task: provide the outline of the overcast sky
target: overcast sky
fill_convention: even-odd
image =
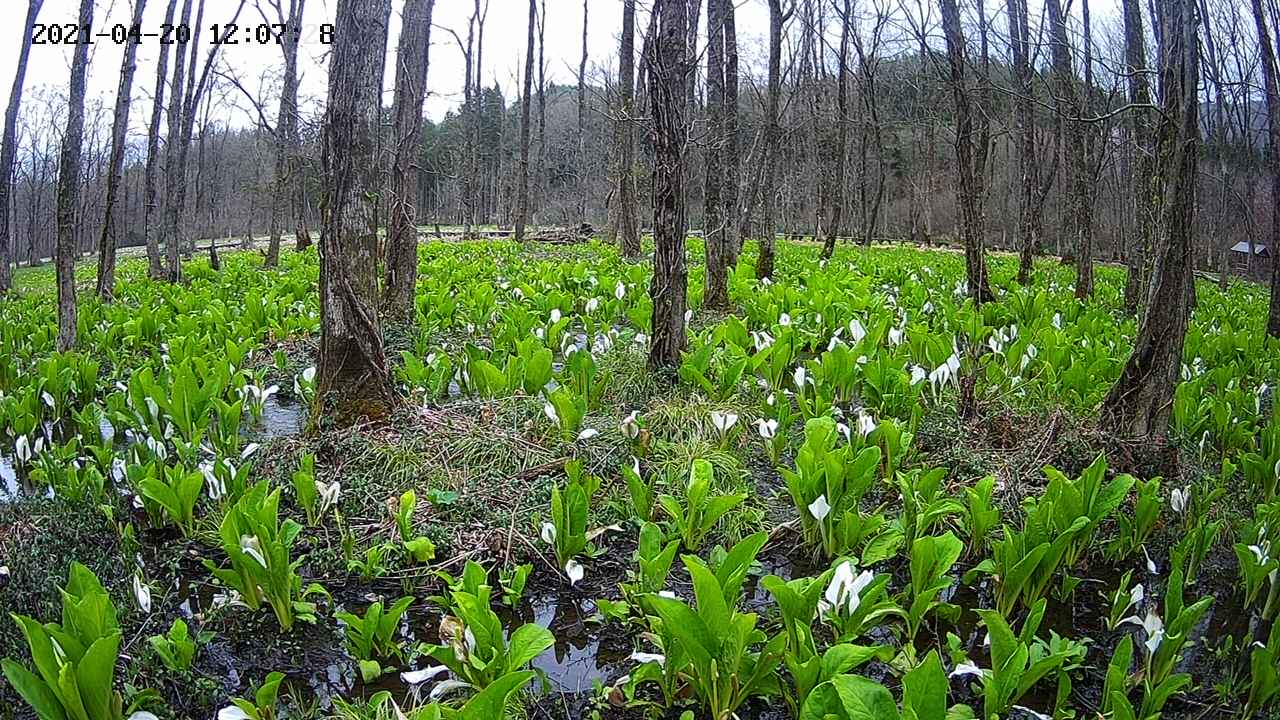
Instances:
[[[437,120],[461,101],[463,65],[462,54],[449,28],[465,39],[467,21],[473,8],[471,0],[436,0],[426,108],[427,116]],[[483,54],[485,85],[500,84],[508,98],[515,98],[524,52],[528,5],[526,0],[489,0]],[[576,76],[582,36],[582,0],[546,0],[545,58],[548,82],[572,82]],[[321,23],[332,22],[337,0],[307,0],[303,39],[299,60],[302,103],[322,100],[326,90],[328,47],[318,41],[316,30]],[[273,98],[270,89],[278,87],[281,58],[278,46],[243,43],[222,47],[222,61],[251,92],[258,93],[265,82],[264,97]],[[589,0],[588,64],[598,67],[615,63],[617,38],[621,25],[621,0]],[[744,69],[763,65],[768,27],[767,0],[736,0],[738,34]],[[0,29],[0,109],[8,100],[24,25],[25,0],[0,0],[6,22]],[[36,45],[33,49],[25,86],[30,90],[40,85],[66,90],[72,46]],[[123,47],[101,38],[92,45],[88,95],[114,102]],[[135,100],[150,101],[159,47],[158,39],[148,38],[140,45],[133,94]],[[113,25],[130,23],[132,0],[97,0],[96,30],[107,31]],[[207,0],[201,38],[201,58],[208,50],[211,24],[228,22],[239,0]],[[79,0],[45,0],[38,23],[75,23]],[[157,31],[164,18],[166,0],[148,0],[143,24],[145,32]],[[228,90],[225,101],[240,106],[240,112],[229,110],[237,124],[251,124],[250,106],[236,90]],[[1115,15],[1116,0],[1093,0],[1096,23]],[[262,23],[254,0],[247,0],[239,21],[242,26]],[[393,50],[398,36],[403,0],[393,0],[390,46]],[[135,105],[130,124],[135,132],[144,130],[149,108]],[[394,52],[390,52],[384,104],[390,105],[394,71]],[[638,0],[637,33],[643,33],[649,1]]]

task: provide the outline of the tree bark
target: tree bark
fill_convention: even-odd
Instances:
[[[985,223],[982,186],[987,142],[984,133],[978,133],[976,145],[967,79],[965,41],[961,27],[960,15],[956,0],[941,0],[942,20],[947,47],[949,75],[955,107],[957,174],[957,199],[960,215],[959,228],[966,259],[966,280],[969,294],[978,304],[994,299],[988,284],[983,244]]]
[[[1272,211],[1271,216],[1271,248],[1276,249],[1276,242],[1280,237],[1280,86],[1274,37],[1267,24],[1266,14],[1261,0],[1251,0],[1252,11],[1259,44],[1261,67],[1268,124],[1267,161],[1271,174]],[[1280,337],[1280,261],[1275,258],[1273,253],[1270,283],[1270,298],[1266,333],[1272,337]],[[1251,243],[1250,256],[1253,250]]]
[[[1040,177],[1036,154],[1033,85],[1033,74],[1030,58],[1030,36],[1027,0],[1008,0],[1009,27],[1014,77],[1017,95],[1014,100],[1020,180],[1019,209],[1019,266],[1017,281],[1024,286],[1030,284],[1034,258],[1040,244],[1041,220],[1036,193]]]
[[[11,233],[10,202],[17,151],[16,136],[16,125],[32,42],[32,34],[29,29],[33,27],[44,0],[29,0],[23,37],[21,43],[15,75],[5,115],[3,137],[0,141],[0,297],[12,288],[12,272],[11,267],[13,260]]]
[[[161,279],[163,272],[160,250],[160,223],[156,217],[159,207],[159,196],[157,178],[161,159],[160,138],[160,125],[165,106],[164,98],[168,75],[170,44],[162,44],[159,48],[159,55],[151,116],[149,124],[147,154],[144,172],[144,219],[149,275],[153,279]],[[178,0],[168,0],[164,25],[172,27]]]
[[[770,24],[768,67],[768,91],[766,108],[764,146],[765,168],[761,178],[761,220],[759,232],[756,274],[758,279],[771,279],[774,273],[775,255],[775,179],[781,146],[780,108],[781,86],[781,46],[784,17],[780,0],[769,0]]]
[[[521,243],[524,239],[525,226],[528,220],[529,206],[529,150],[532,91],[537,0],[529,0],[529,10],[526,53],[521,114],[520,137],[520,150],[517,207],[514,229],[514,240]]]
[[[583,13],[582,50],[578,68],[577,109],[577,129],[578,135],[574,159],[574,169],[575,185],[579,197],[577,207],[579,224],[586,223],[586,184],[584,180],[586,172],[585,162],[586,140],[586,96],[585,77],[588,58],[588,0],[583,0]],[[542,45],[540,39],[540,55],[542,50]],[[624,15],[626,13],[624,0]],[[543,8],[545,16],[545,2]]]
[[[391,178],[390,225],[388,232],[384,308],[388,318],[408,322],[413,318],[418,261],[417,207],[419,178],[418,166],[422,121],[422,111],[428,74],[430,37],[434,0],[406,0],[398,48],[394,106],[392,111],[395,136],[393,150],[394,155]]]
[[[333,44],[322,152],[325,180],[324,212],[325,226],[320,248],[321,335],[316,408],[331,407],[340,423],[386,416],[395,402],[386,360],[378,314],[376,198],[381,186],[377,158],[380,111],[380,67],[384,63],[391,0],[338,0],[334,33],[343,41]]]
[[[1136,107],[1130,114],[1131,123],[1129,129],[1135,150],[1136,161],[1132,174],[1132,199],[1135,217],[1135,233],[1127,248],[1127,277],[1124,293],[1124,306],[1128,312],[1135,313],[1145,301],[1149,270],[1149,257],[1153,243],[1158,209],[1152,195],[1156,192],[1154,170],[1154,145],[1155,129],[1149,108],[1152,102],[1147,72],[1147,62],[1140,0],[1122,0],[1125,42],[1125,71],[1128,77],[1129,102]]]
[[[721,170],[723,174],[723,182],[721,190],[724,224],[724,237],[728,271],[736,267],[742,244],[739,215],[740,185],[740,146],[738,110],[739,92],[739,59],[736,34],[735,9],[733,0],[719,0],[721,5],[724,45],[724,88],[722,122]]]
[[[825,188],[820,188],[818,202],[820,210],[818,229],[823,243],[822,258],[830,258],[834,252],[836,240],[840,230],[844,201],[845,159],[848,129],[848,92],[847,85],[849,38],[853,21],[851,0],[844,0],[841,15],[841,35],[837,68],[837,109],[835,142],[828,165],[829,172],[824,173],[822,178]]]
[[[298,131],[298,75],[297,70],[298,36],[285,31],[281,36],[280,43],[284,64],[284,74],[275,135],[275,159],[272,192],[272,211],[268,248],[264,263],[265,267],[273,268],[278,266],[281,240],[286,217],[296,193],[298,165],[297,159]],[[276,5],[279,23],[291,28],[300,26],[306,0],[291,0],[287,20],[280,5]],[[302,226],[300,210],[295,228]],[[300,240],[295,236],[295,244]]]
[[[166,186],[164,216],[160,223],[166,260],[163,275],[171,282],[177,282],[179,269],[177,239],[177,227],[180,222],[180,207],[177,203],[178,186],[185,183],[185,170],[179,150],[182,144],[183,108],[183,89],[187,71],[187,57],[185,45],[179,43],[174,53],[175,65],[170,90],[169,106],[166,115],[167,133],[165,151],[165,174]],[[193,0],[185,0],[182,15],[182,24],[189,26]]]
[[[635,104],[635,75],[634,52],[635,20],[635,0],[623,0],[623,23],[620,41],[619,64],[619,87],[620,97],[619,118],[615,123],[615,149],[614,175],[615,193],[617,197],[615,222],[611,224],[623,257],[633,260],[640,255],[641,248],[637,219],[634,155],[635,142],[632,118]]]
[[[725,131],[725,93],[724,0],[706,0],[707,26],[707,87],[706,94],[707,142],[705,168],[703,228],[705,261],[703,306],[710,309],[723,310],[729,306],[727,281],[728,261],[728,249],[726,233],[727,219],[724,214],[724,200],[722,196]]]
[[[1086,175],[1081,107],[1074,74],[1072,52],[1067,34],[1066,20],[1060,0],[1047,0],[1046,6],[1050,25],[1052,70],[1056,112],[1063,127],[1064,140],[1062,150],[1065,156],[1066,212],[1068,235],[1073,238],[1070,247],[1077,265],[1076,297],[1083,298],[1093,294],[1091,225],[1086,218]]]
[[[1195,0],[1170,0],[1163,5],[1159,20],[1161,105],[1162,117],[1159,126],[1157,247],[1154,256],[1150,297],[1142,316],[1134,349],[1117,381],[1104,401],[1101,413],[1104,424],[1122,437],[1163,439],[1167,432],[1174,390],[1179,374],[1192,294],[1196,170],[1200,128],[1198,118],[1198,29]]]
[[[74,273],[77,254],[76,237],[76,212],[79,201],[81,162],[84,122],[84,105],[89,42],[78,42],[74,48],[69,86],[67,124],[60,155],[57,197],[57,220],[56,265],[58,312],[58,350],[63,353],[74,349],[77,343],[77,319],[76,290]],[[94,0],[81,0],[78,19],[79,32],[86,35],[92,31]]]
[[[96,291],[101,301],[110,302],[114,295],[116,259],[118,236],[116,201],[122,179],[133,79],[136,66],[137,43],[131,41],[126,43],[121,69],[113,120],[112,147],[109,163],[103,225],[99,241]],[[140,27],[146,0],[134,0],[132,27]]]
[[[679,366],[681,353],[687,345],[685,322],[687,279],[685,251],[684,154],[687,138],[686,111],[688,78],[692,63],[686,35],[690,10],[687,0],[655,0],[653,12],[659,19],[655,37],[645,58],[648,68],[649,96],[653,126],[654,166],[653,170],[654,268],[650,289],[653,306],[651,342],[648,364],[651,369],[669,371]]]

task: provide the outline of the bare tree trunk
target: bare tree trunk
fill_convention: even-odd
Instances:
[[[724,88],[722,118],[722,131],[721,168],[723,175],[721,195],[725,228],[724,235],[727,269],[731,270],[736,267],[742,244],[739,214],[740,176],[740,141],[738,125],[739,64],[736,31],[734,0],[721,0],[721,7],[724,43]]]
[[[727,219],[724,215],[724,204],[722,196],[725,133],[724,0],[706,0],[707,24],[707,87],[706,94],[707,144],[705,166],[703,233],[705,262],[703,306],[710,309],[724,310],[729,304],[727,283],[728,253],[726,233]]]
[[[766,109],[764,146],[765,168],[762,174],[761,185],[762,206],[758,245],[759,246],[756,273],[758,279],[771,279],[774,271],[775,257],[775,179],[781,146],[780,108],[781,86],[781,55],[782,27],[785,20],[781,6],[781,0],[769,0],[770,22],[768,73],[768,92]]]
[[[960,215],[959,228],[966,259],[966,278],[969,294],[977,304],[994,299],[988,284],[983,244],[985,221],[983,206],[982,189],[987,140],[985,131],[977,133],[976,144],[967,80],[965,44],[959,11],[956,0],[941,0],[942,20],[947,47],[950,80],[955,106],[957,173],[957,199]]]
[[[688,0],[656,0],[652,11],[660,20],[653,43],[645,58],[648,67],[649,95],[653,125],[654,167],[653,171],[654,267],[650,290],[653,305],[651,343],[648,365],[653,370],[670,370],[679,366],[681,353],[687,346],[685,322],[687,275],[685,252],[684,155],[687,138],[686,112],[688,76],[692,65],[686,35],[690,10]]]
[[[10,208],[10,198],[13,184],[14,168],[17,153],[16,134],[16,122],[20,107],[24,81],[32,44],[32,33],[24,30],[13,84],[6,111],[2,140],[0,140],[0,297],[12,288],[12,250]],[[44,0],[29,0],[24,28],[31,28],[34,24]]]
[[[845,162],[848,128],[848,58],[849,38],[853,21],[851,0],[844,0],[841,15],[841,36],[837,69],[837,109],[835,146],[832,150],[830,163],[834,164],[829,173],[823,173],[826,189],[819,192],[819,207],[825,211],[818,228],[823,243],[822,258],[830,258],[834,252],[836,239],[840,231],[842,214],[844,204]]]
[[[1125,41],[1125,71],[1128,77],[1129,102],[1137,107],[1131,112],[1130,132],[1136,158],[1132,181],[1136,231],[1126,253],[1128,273],[1124,293],[1124,305],[1128,312],[1135,312],[1146,301],[1147,279],[1157,217],[1158,207],[1153,200],[1154,184],[1154,143],[1155,129],[1149,108],[1152,101],[1146,69],[1146,53],[1140,0],[1122,0]]]
[[[1159,220],[1150,297],[1142,316],[1134,349],[1120,376],[1103,403],[1101,413],[1104,423],[1123,437],[1144,438],[1163,438],[1167,432],[1173,395],[1180,369],[1192,293],[1196,170],[1200,128],[1198,120],[1198,99],[1199,55],[1195,0],[1170,0],[1163,4],[1159,36],[1162,119],[1159,124],[1158,198]]]
[[[1066,20],[1060,0],[1046,0],[1050,25],[1051,47],[1056,111],[1064,129],[1063,151],[1065,156],[1067,216],[1069,235],[1075,239],[1071,246],[1077,268],[1076,297],[1083,298],[1092,294],[1092,245],[1090,227],[1084,216],[1088,211],[1086,204],[1086,173],[1081,109],[1072,62],[1072,51],[1067,34]]]
[[[521,114],[520,137],[520,152],[517,206],[514,228],[514,240],[521,243],[524,239],[524,234],[529,212],[528,181],[529,172],[530,110],[532,88],[537,0],[529,0],[528,30]]]
[[[611,226],[616,234],[622,255],[631,260],[640,255],[641,247],[637,223],[636,192],[634,172],[634,147],[635,143],[632,117],[634,112],[635,92],[634,40],[635,32],[635,0],[623,0],[623,21],[619,57],[620,118],[616,123],[614,182],[617,197],[615,221]]]
[[[164,174],[166,181],[164,216],[160,222],[166,258],[166,266],[163,273],[171,282],[176,282],[179,265],[178,261],[177,230],[181,208],[177,205],[178,185],[185,184],[185,167],[182,166],[179,149],[182,144],[183,88],[187,70],[186,47],[179,42],[174,53],[175,67],[169,90],[171,94],[166,116],[167,134],[165,152],[166,157]],[[182,15],[182,24],[189,26],[193,0],[185,0]],[[191,52],[194,59],[194,47]]]
[[[377,195],[381,187],[376,156],[380,110],[380,68],[384,62],[391,0],[338,0],[334,35],[344,39],[332,47],[322,158],[325,174],[325,228],[321,244],[320,292],[322,321],[316,412],[327,405],[336,410],[339,423],[361,418],[386,416],[395,401],[388,371],[377,310],[378,231],[374,223]]]
[[[278,266],[281,240],[286,214],[296,193],[295,188],[298,181],[293,175],[298,172],[297,150],[298,140],[298,79],[297,68],[298,36],[285,31],[281,36],[280,43],[284,64],[284,76],[275,135],[275,160],[272,193],[272,212],[268,248],[264,263],[265,267],[273,268]],[[299,27],[306,0],[291,0],[287,20],[280,4],[276,4],[278,22],[287,27]]]
[[[390,225],[388,232],[384,308],[389,319],[412,322],[418,263],[417,199],[418,195],[418,160],[422,122],[422,110],[427,84],[432,16],[435,0],[406,0],[398,49],[394,106],[392,111],[395,137],[393,148],[394,155],[391,178]]]
[[[578,135],[574,161],[575,186],[578,194],[578,222],[583,225],[586,221],[586,184],[584,180],[587,169],[585,165],[586,133],[586,99],[585,76],[588,57],[588,10],[589,0],[583,0],[583,12],[582,51],[578,68],[577,109],[577,129]],[[628,33],[634,34],[634,0],[631,0],[631,18],[632,28],[629,32],[625,26],[626,6],[627,2],[624,0],[624,35]],[[620,78],[620,83],[633,82],[626,78]],[[628,39],[624,38],[622,42],[626,43]],[[631,62],[629,58],[622,62]]]
[[[1267,25],[1266,15],[1261,0],[1251,0],[1253,16],[1258,39],[1268,124],[1267,162],[1271,173],[1272,210],[1271,215],[1272,248],[1276,248],[1276,242],[1280,237],[1280,81],[1277,77],[1278,71],[1274,37]],[[1267,334],[1272,337],[1280,337],[1280,260],[1273,254],[1271,261],[1270,298],[1267,325]],[[1252,257],[1253,249],[1251,242],[1249,250]]]
[[[159,279],[163,273],[160,249],[160,223],[156,217],[159,207],[157,176],[160,160],[160,125],[165,106],[164,98],[168,75],[170,44],[162,44],[159,48],[159,56],[151,116],[148,129],[147,155],[144,172],[144,226],[149,273],[151,279]],[[178,0],[168,0],[164,25],[172,27]],[[169,131],[172,137],[172,124]]]
[[[538,106],[537,135],[537,156],[534,168],[533,191],[530,201],[529,220],[531,224],[537,225],[540,211],[544,205],[548,188],[546,166],[546,152],[547,148],[546,135],[546,87],[544,47],[546,1],[539,7],[537,26],[537,43],[538,49],[537,68],[538,75],[537,84]],[[580,205],[586,201],[580,200]]]
[[[1014,78],[1016,83],[1015,114],[1018,137],[1018,154],[1021,177],[1019,201],[1019,266],[1017,281],[1024,286],[1030,284],[1034,258],[1040,243],[1040,217],[1036,194],[1039,178],[1039,170],[1036,157],[1034,103],[1030,54],[1030,36],[1027,0],[1008,0],[1009,26]]]
[[[110,302],[114,295],[116,258],[118,239],[117,218],[115,212],[116,201],[122,178],[133,78],[136,67],[136,53],[138,43],[127,41],[123,56],[113,121],[111,156],[109,162],[104,219],[99,242],[96,293],[105,302]],[[138,28],[141,24],[146,0],[134,0],[132,26]]]
[[[57,197],[57,240],[55,256],[57,283],[58,317],[58,351],[67,352],[77,345],[77,314],[75,281],[76,241],[76,209],[79,202],[81,162],[84,122],[84,105],[89,42],[78,42],[74,48],[69,87],[67,122],[60,155]],[[78,21],[79,32],[86,34],[92,32],[94,0],[81,0]]]

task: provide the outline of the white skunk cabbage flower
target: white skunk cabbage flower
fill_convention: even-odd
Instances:
[[[874,575],[870,570],[865,570],[858,574],[854,575],[855,567],[851,561],[845,561],[838,566],[824,594],[824,598],[828,606],[837,614],[851,614],[859,608],[861,592],[874,581]]]
[[[814,519],[821,522],[830,514],[831,508],[824,494],[815,499],[815,501],[807,506],[807,510]]]
[[[145,614],[150,614],[152,605],[152,599],[150,587],[144,583],[139,575],[135,574],[132,578],[132,587],[135,599],[140,610]]]
[[[400,675],[402,681],[411,686],[419,685],[431,680],[448,671],[447,666],[439,665],[419,670],[402,672]]]
[[[623,435],[629,440],[637,440],[641,429],[638,422],[638,411],[633,411],[624,418],[620,423],[619,427]]]
[[[731,411],[727,412],[712,411],[710,415],[713,425],[719,433],[724,434],[736,424],[739,418],[737,414]]]
[[[569,580],[571,586],[575,586],[578,582],[582,580],[585,574],[585,570],[583,566],[575,560],[570,559],[566,564],[564,569],[566,576]]]
[[[1142,619],[1134,615],[1121,620],[1121,624],[1134,624],[1142,628],[1147,636],[1144,645],[1149,656],[1153,655],[1159,647],[1164,638],[1165,631],[1162,619],[1151,608]]]
[[[766,440],[772,440],[776,435],[780,425],[776,419],[770,419],[760,418],[755,421],[760,437]]]

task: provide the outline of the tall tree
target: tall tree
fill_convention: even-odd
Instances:
[[[849,40],[853,22],[851,0],[844,0],[840,10],[841,30],[836,79],[837,108],[835,141],[826,165],[828,170],[822,174],[818,195],[819,225],[818,229],[823,243],[822,258],[829,258],[833,255],[837,236],[840,232],[844,202],[846,155],[848,128],[848,68]]]
[[[957,202],[960,214],[959,229],[966,258],[966,279],[969,295],[978,303],[989,301],[993,298],[988,282],[984,246],[985,224],[984,197],[984,178],[989,139],[987,130],[975,132],[968,80],[965,39],[962,29],[959,9],[956,0],[941,0],[942,20],[947,50],[949,77],[955,108],[955,147],[957,162]]]
[[[1163,4],[1157,22],[1158,34],[1161,112],[1158,133],[1157,191],[1158,219],[1149,300],[1144,306],[1133,352],[1102,405],[1103,422],[1119,435],[1134,438],[1163,437],[1167,431],[1175,385],[1179,376],[1193,289],[1193,251],[1197,157],[1201,129],[1198,116],[1199,42],[1195,0],[1169,0]]]
[[[76,215],[79,199],[84,120],[84,106],[89,42],[79,42],[74,47],[67,105],[67,124],[60,155],[57,198],[57,237],[55,257],[56,265],[58,309],[58,350],[64,352],[73,349],[77,342],[77,317],[76,292],[74,272],[77,254],[76,235]],[[93,0],[80,0],[78,26],[84,34],[91,31],[94,5]]]
[[[1123,9],[1125,65],[1124,70],[1128,80],[1128,99],[1133,108],[1130,113],[1129,134],[1134,156],[1130,185],[1136,229],[1125,250],[1127,277],[1124,293],[1124,306],[1130,312],[1135,312],[1144,300],[1150,264],[1149,260],[1157,218],[1158,207],[1152,196],[1155,164],[1155,128],[1151,114],[1152,101],[1147,69],[1147,61],[1141,4],[1140,0],[1121,0]]]
[[[613,223],[609,224],[623,256],[629,259],[638,257],[641,250],[640,239],[637,224],[636,192],[634,170],[634,149],[635,143],[632,117],[635,103],[635,75],[634,54],[636,0],[623,0],[623,19],[619,55],[619,101],[618,116],[615,121],[615,141],[613,169],[616,199]]]
[[[159,279],[163,273],[160,249],[160,224],[157,218],[159,202],[158,176],[160,160],[160,126],[165,107],[164,97],[168,78],[169,55],[171,44],[160,44],[155,87],[153,94],[152,111],[148,128],[147,153],[144,172],[144,227],[149,273],[151,279]],[[164,25],[173,27],[173,23],[178,0],[168,0]]]
[[[390,198],[391,208],[388,232],[384,307],[389,317],[406,321],[412,320],[418,261],[417,207],[419,191],[419,159],[422,122],[422,111],[428,74],[430,38],[434,0],[406,0],[397,53],[397,65],[394,104],[392,112],[395,133]]]
[[[171,89],[174,93],[171,103],[171,119],[176,121],[176,127],[171,123],[168,141],[166,178],[168,185],[166,192],[164,227],[166,258],[165,277],[170,282],[179,282],[181,275],[180,253],[184,245],[183,221],[187,184],[187,158],[194,130],[195,119],[200,102],[209,86],[208,81],[223,43],[211,43],[202,68],[198,63],[198,53],[205,6],[204,0],[199,0],[185,69],[180,66],[174,75],[177,80],[185,74],[186,87],[182,96],[177,91],[182,82],[176,82]],[[246,0],[238,0],[235,11],[231,15],[228,25],[235,25]],[[179,65],[183,64],[181,45],[177,56]],[[184,11],[184,20],[188,18],[189,4]]]
[[[581,53],[577,76],[578,85],[577,92],[577,141],[574,157],[574,169],[575,185],[578,195],[578,220],[580,224],[586,222],[587,195],[585,191],[586,185],[584,180],[587,169],[585,165],[586,147],[586,115],[587,111],[585,79],[588,56],[588,12],[589,0],[584,0],[582,13],[583,21]],[[632,25],[634,29],[634,6],[632,12]],[[539,40],[540,54],[544,48]],[[543,9],[544,17],[546,5],[544,2]],[[621,82],[627,81],[620,77]],[[626,13],[624,0],[624,15]]]
[[[333,34],[343,41],[333,44],[323,136],[325,230],[321,236],[320,261],[321,336],[317,382],[317,408],[327,405],[336,410],[340,422],[387,414],[395,400],[388,370],[378,314],[378,237],[375,222],[377,197],[382,185],[376,156],[380,118],[380,68],[384,63],[391,6],[389,0],[338,0]]]
[[[687,284],[685,245],[684,155],[688,132],[686,122],[689,76],[693,64],[686,36],[691,9],[688,0],[655,0],[652,12],[658,17],[654,38],[645,57],[648,73],[654,159],[652,186],[655,254],[650,294],[653,303],[649,366],[653,370],[670,370],[679,366],[681,353],[687,346],[685,319]]]
[[[526,54],[521,112],[520,139],[520,154],[516,219],[514,229],[514,238],[518,243],[524,240],[525,226],[528,220],[529,206],[529,171],[530,109],[532,93],[535,35],[537,12],[537,0],[529,0],[529,7]]]
[[[1068,36],[1066,19],[1061,0],[1047,0],[1046,6],[1050,24],[1051,48],[1056,113],[1063,128],[1063,142],[1062,151],[1065,155],[1067,220],[1070,238],[1070,251],[1074,253],[1077,270],[1076,297],[1085,298],[1093,293],[1091,215],[1087,200],[1088,175],[1085,158],[1084,133],[1080,102],[1073,67],[1072,51]]]
[[[740,186],[740,146],[738,109],[739,95],[739,57],[737,44],[734,0],[720,0],[724,43],[724,88],[722,117],[721,170],[723,174],[721,193],[725,231],[726,260],[730,269],[736,266],[742,243],[739,214]]]
[[[1271,243],[1274,248],[1280,237],[1280,86],[1274,37],[1267,23],[1267,15],[1261,0],[1251,0],[1252,11],[1258,40],[1268,126],[1267,160],[1271,174],[1272,209],[1271,216]],[[1267,326],[1267,334],[1273,337],[1280,337],[1280,261],[1273,259],[1270,283],[1270,299]]]
[[[298,81],[297,63],[299,36],[290,32],[282,32],[279,39],[284,65],[284,73],[274,140],[275,154],[269,244],[264,263],[265,267],[276,267],[279,261],[280,243],[287,212],[295,202],[301,169],[298,156]],[[275,23],[287,28],[300,28],[306,0],[290,0],[287,15],[282,4],[283,0],[267,0],[275,12]],[[303,208],[294,208],[297,213],[295,227],[295,244],[307,244]],[[271,23],[259,0],[258,8],[264,22]]]
[[[114,295],[116,256],[119,232],[116,205],[122,179],[133,79],[136,67],[137,42],[127,42],[123,56],[115,106],[113,122],[111,155],[109,161],[104,217],[98,248],[98,259],[96,289],[97,295],[104,301],[109,302]],[[134,0],[132,27],[140,27],[146,0]]]
[[[781,56],[782,30],[785,19],[780,0],[768,0],[770,17],[768,68],[768,83],[765,118],[764,145],[765,168],[761,177],[761,220],[759,230],[758,250],[756,274],[758,279],[771,279],[774,271],[775,255],[775,179],[781,147],[780,105],[781,91]]]
[[[5,114],[3,137],[0,141],[0,295],[7,293],[12,284],[12,253],[10,203],[15,162],[17,154],[16,126],[28,62],[32,45],[32,32],[24,30],[14,79]],[[29,0],[24,28],[33,28],[44,0]]]
[[[1030,36],[1027,0],[1007,0],[1010,42],[1016,95],[1014,100],[1020,182],[1019,203],[1019,266],[1017,281],[1025,286],[1030,283],[1034,256],[1039,244],[1042,227],[1036,192],[1039,182],[1039,173],[1036,153],[1033,78],[1030,54]]]
[[[707,143],[704,185],[704,212],[703,216],[705,264],[703,305],[712,309],[726,309],[729,304],[727,279],[729,255],[727,233],[728,220],[725,216],[722,192],[724,181],[723,167],[725,136],[725,83],[724,10],[725,0],[706,0],[707,24],[707,86],[706,95]]]

